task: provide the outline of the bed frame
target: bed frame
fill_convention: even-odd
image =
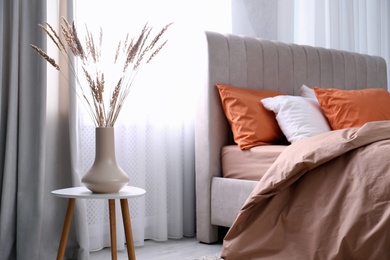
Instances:
[[[212,32],[206,32],[208,55],[208,78],[202,88],[197,109],[195,132],[196,178],[197,237],[200,242],[211,243],[218,241],[218,226],[230,227],[241,207],[257,182],[222,178],[220,151],[223,146],[234,143],[229,125],[225,117],[218,92],[215,86],[217,83],[228,84],[244,88],[273,90],[278,91],[291,95],[299,95],[302,84],[309,86],[346,89],[381,88],[387,88],[386,64],[384,58],[336,50],[298,45],[234,35],[224,35]]]

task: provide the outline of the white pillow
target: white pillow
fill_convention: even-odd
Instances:
[[[310,98],[306,98],[298,96],[279,96],[262,99],[261,101],[265,108],[275,113],[277,122],[278,122],[279,126],[289,142],[292,143],[301,139],[306,138],[326,132],[331,131],[329,124],[320,107],[318,101]]]
[[[300,96],[313,99],[317,101],[318,101],[314,91],[314,89],[310,88],[307,86],[303,84],[300,90]]]

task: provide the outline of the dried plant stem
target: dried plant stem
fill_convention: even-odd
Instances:
[[[31,47],[47,61],[54,67],[58,70],[60,70],[60,67],[59,66],[53,58],[52,58],[41,49],[38,47],[34,45],[30,44]]]
[[[138,37],[130,39],[128,33],[123,42],[119,40],[113,59],[113,64],[115,68],[119,66],[120,70],[115,73],[110,70],[109,73],[118,77],[113,80],[114,85],[112,91],[107,94],[105,73],[101,69],[101,64],[103,33],[101,28],[97,42],[92,32],[91,33],[86,26],[86,34],[84,43],[80,40],[77,29],[74,22],[70,23],[64,18],[62,18],[61,33],[57,33],[49,23],[45,23],[47,27],[39,24],[43,31],[47,34],[63,56],[64,56],[71,74],[76,80],[76,85],[79,88],[73,88],[78,98],[83,101],[89,115],[97,127],[113,127],[130,92],[131,87],[142,64],[149,63],[160,51],[165,45],[167,40],[158,46],[157,44],[160,40],[171,24],[165,26],[149,41],[150,36],[152,32],[152,28],[145,24],[138,36]],[[31,47],[50,64],[58,70],[68,80],[65,74],[55,60],[40,48],[31,44]],[[81,62],[82,74],[85,78],[87,84],[82,84],[79,79],[73,57],[77,58]],[[149,58],[145,61],[145,56]]]

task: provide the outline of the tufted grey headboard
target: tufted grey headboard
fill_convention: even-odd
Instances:
[[[284,43],[234,35],[224,35],[212,32],[206,32],[206,36],[208,48],[208,77],[201,92],[197,109],[195,133],[197,210],[198,232],[202,232],[203,222],[210,217],[210,205],[204,205],[210,198],[210,188],[212,176],[221,176],[220,151],[223,146],[232,142],[230,128],[224,114],[217,89],[214,84],[220,83],[233,85],[241,88],[276,90],[291,95],[298,95],[302,85],[330,88],[350,89],[377,88],[387,88],[386,62],[383,58],[342,51]]]

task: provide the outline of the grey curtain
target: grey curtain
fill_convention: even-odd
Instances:
[[[72,186],[71,162],[70,155],[68,113],[62,113],[58,110],[48,111],[46,95],[46,62],[33,51],[28,44],[32,43],[42,47],[46,47],[46,37],[36,24],[46,22],[46,0],[0,0],[0,7],[0,109],[0,255],[1,260],[18,259],[22,260],[27,259],[51,260],[56,258],[57,251],[67,204],[67,200],[54,197],[50,194],[51,190]],[[78,245],[73,225],[67,246],[67,259],[77,259]]]

